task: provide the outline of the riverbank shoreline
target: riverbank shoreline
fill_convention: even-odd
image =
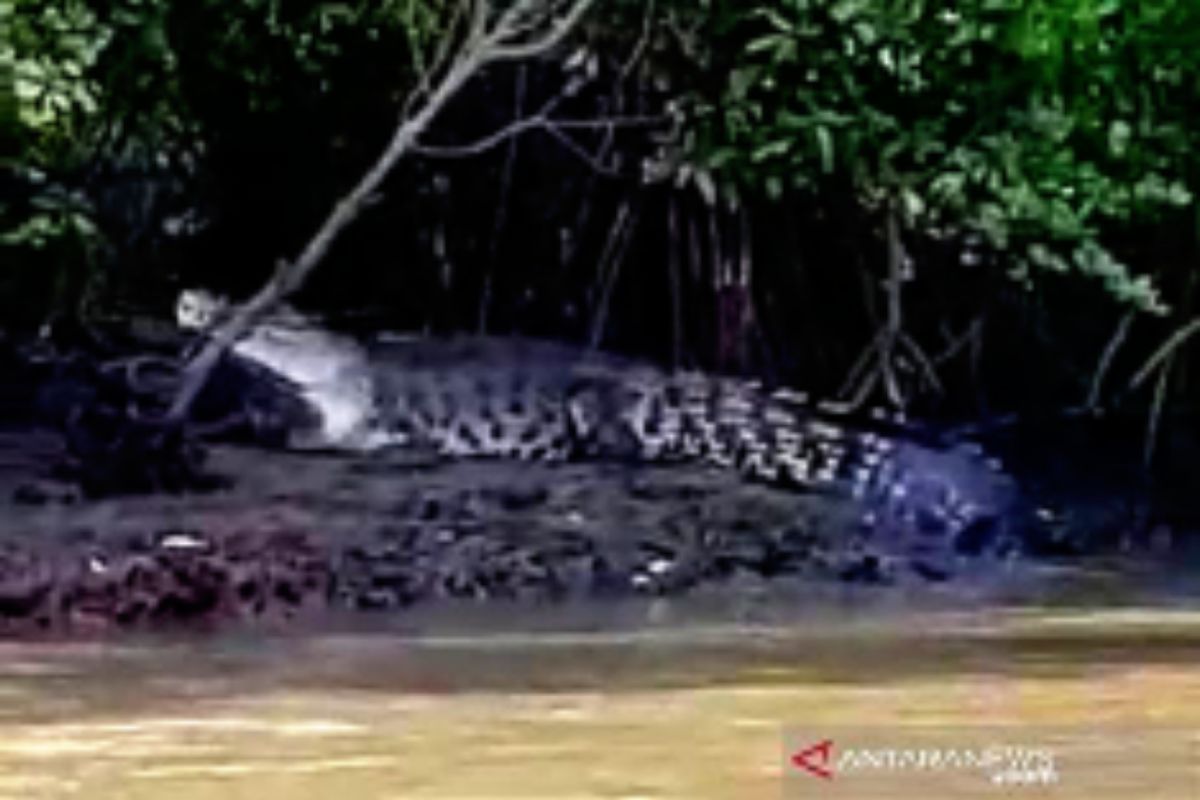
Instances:
[[[982,608],[1029,604],[1137,602],[1172,581],[1186,585],[1187,578],[1170,577],[1171,561],[1153,553],[1125,559],[1087,557],[1058,562],[1023,558],[912,557],[904,542],[864,529],[862,505],[831,493],[782,491],[748,483],[719,470],[694,465],[536,464],[505,460],[449,461],[396,456],[307,455],[246,447],[214,446],[209,454],[211,471],[233,479],[219,492],[86,499],[49,477],[61,444],[53,434],[21,431],[0,436],[0,637],[83,638],[142,632],[209,633],[231,627],[411,626],[431,617],[555,618],[587,605],[598,624],[622,618],[624,608],[672,598],[692,598],[681,606],[733,608],[739,622],[787,622],[796,608],[837,608],[848,616],[893,607]]]

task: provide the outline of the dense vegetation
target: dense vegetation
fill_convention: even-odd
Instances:
[[[1185,410],[1199,398],[1189,359],[1200,241],[1200,129],[1191,118],[1200,101],[1200,7],[1189,0],[970,0],[953,6],[916,0],[610,0],[596,3],[570,40],[550,52],[491,66],[437,117],[417,153],[397,166],[380,197],[340,239],[301,299],[345,324],[512,331],[572,337],[685,363],[762,372],[844,397],[962,413],[1110,405],[1156,376],[1159,390],[1132,395],[1138,403]],[[206,282],[245,296],[263,282],[279,258],[292,258],[387,142],[414,91],[463,40],[462,4],[446,0],[0,0],[10,39],[0,44],[4,203],[0,306],[10,329],[165,308],[180,283]],[[519,134],[492,136],[520,118]]]

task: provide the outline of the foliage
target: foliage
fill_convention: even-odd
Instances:
[[[840,251],[802,252],[812,218],[845,214],[850,221],[836,232],[860,237],[876,256],[887,216],[899,222],[912,254],[937,241],[981,249],[1037,293],[1027,296],[1070,325],[1074,290],[1092,282],[1136,309],[1193,314],[1200,170],[1200,128],[1192,118],[1200,100],[1200,6],[1189,0],[969,0],[955,5],[914,0],[614,0],[597,5],[585,28],[588,49],[491,69],[440,121],[430,143],[476,142],[512,119],[515,105],[530,111],[555,102],[555,115],[580,123],[570,129],[530,133],[551,147],[497,147],[475,159],[416,160],[397,174],[336,257],[367,273],[418,255],[385,280],[389,303],[425,312],[432,302],[471,306],[492,284],[467,273],[473,261],[522,275],[496,291],[522,302],[536,269],[560,293],[537,303],[583,309],[591,276],[553,274],[552,261],[568,250],[581,265],[604,250],[609,211],[632,199],[647,235],[630,246],[631,257],[655,266],[635,279],[663,282],[663,241],[674,236],[693,263],[719,258],[717,238],[744,224],[779,267],[756,288],[783,307],[793,302],[779,286],[808,280],[795,255],[831,266],[819,303],[860,316],[822,334],[837,343],[870,324],[857,265]],[[454,0],[0,0],[7,37],[0,45],[0,101],[5,185],[0,236],[6,263],[23,265],[0,276],[0,301],[27,295],[12,288],[18,272],[49,295],[73,295],[101,263],[121,268],[125,281],[192,279],[191,269],[226,270],[255,282],[280,255],[292,254],[375,157],[444,42],[452,50],[466,4]],[[216,222],[180,255],[155,249],[150,240],[186,208]],[[602,113],[657,116],[666,108],[682,111],[672,132],[588,129],[587,120]],[[921,303],[924,286],[907,293],[906,316],[937,342],[947,315]],[[915,268],[945,295],[955,289],[921,259]],[[990,286],[990,268],[964,274],[964,285]],[[787,247],[774,248],[772,228],[789,228]],[[845,352],[834,349],[828,371],[844,371]],[[673,233],[663,198],[683,215]],[[712,312],[700,297],[694,316]],[[785,307],[776,318],[803,316]]]
[[[0,52],[13,66],[17,124],[24,130],[23,158],[64,158],[50,143],[84,145],[89,133],[86,122],[102,116],[104,124],[146,147],[161,147],[170,136],[196,135],[186,129],[192,109],[181,103],[191,84],[213,76],[182,71],[179,56],[197,42],[211,45],[212,74],[236,70],[241,94],[251,95],[250,104],[263,107],[275,102],[279,78],[301,77],[320,82],[331,61],[349,56],[350,45],[379,40],[390,32],[400,31],[404,49],[390,55],[405,58],[412,73],[422,72],[438,41],[450,4],[436,0],[389,0],[367,3],[301,2],[254,0],[180,2],[173,0],[2,0],[0,13],[10,21],[11,37]],[[189,31],[187,23],[202,23]]]
[[[59,175],[79,168],[86,156],[79,144],[87,119],[97,111],[99,101],[82,74],[95,62],[104,39],[94,16],[81,3],[40,3],[29,0],[0,1],[0,18],[11,35],[0,41],[0,63],[4,63],[3,141],[6,147],[0,158],[0,175],[9,189],[0,200],[0,253],[11,265],[0,278],[7,319],[32,323],[25,315],[34,297],[49,305],[69,293],[68,285],[78,278],[80,264],[87,261],[99,242],[91,202],[79,191],[62,183]]]
[[[950,6],[918,0],[759,0],[753,3],[723,3],[715,13],[711,53],[728,76],[718,92],[699,101],[692,157],[733,191],[751,189],[778,198],[788,192],[850,191],[867,207],[894,206],[911,231],[978,237],[1008,258],[1014,276],[1026,280],[1040,271],[1081,273],[1101,278],[1113,296],[1147,310],[1162,311],[1162,303],[1147,274],[1136,276],[1106,243],[1106,232],[1160,221],[1193,201],[1187,181],[1196,141],[1185,110],[1195,104],[1197,57],[1189,44],[1200,31],[1200,16],[1187,0],[1126,4],[1110,0],[975,0]]]
[[[220,147],[257,131],[287,140],[286,129],[302,129],[311,117],[334,116],[354,104],[378,114],[388,108],[379,95],[410,88],[432,57],[453,4],[434,0],[390,0],[368,3],[300,2],[269,0],[0,0],[0,14],[12,35],[0,43],[0,62],[13,65],[4,75],[4,140],[12,153],[1,166],[15,189],[0,207],[0,247],[7,249],[7,260],[25,265],[33,277],[52,271],[75,276],[56,291],[78,296],[89,273],[102,265],[101,253],[126,262],[139,260],[121,249],[133,242],[141,243],[184,205],[205,206],[204,186],[216,183],[219,203],[223,177],[245,175],[241,165],[212,163],[229,150]],[[10,294],[28,294],[12,287],[12,275],[4,276]],[[258,144],[259,153],[271,147],[265,136]],[[383,82],[390,60],[392,77]]]

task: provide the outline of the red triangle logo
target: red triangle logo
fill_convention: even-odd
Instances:
[[[833,778],[833,772],[830,766],[833,744],[832,740],[827,739],[795,753],[790,757],[793,765],[816,777],[828,780]]]

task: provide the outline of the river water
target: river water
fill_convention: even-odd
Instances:
[[[0,798],[254,798],[261,800],[316,798],[713,798],[1013,796],[1197,798],[1200,721],[1200,612],[1161,604],[1152,607],[956,609],[826,609],[765,623],[646,606],[632,611],[539,615],[536,623],[478,614],[387,628],[296,631],[247,630],[201,638],[0,645]],[[997,725],[1010,740],[1053,741],[1059,768],[1055,785],[938,794],[917,780],[862,783],[856,792],[843,781],[806,781],[785,758],[794,743],[846,737],[848,727],[900,740],[910,732],[993,732]]]

